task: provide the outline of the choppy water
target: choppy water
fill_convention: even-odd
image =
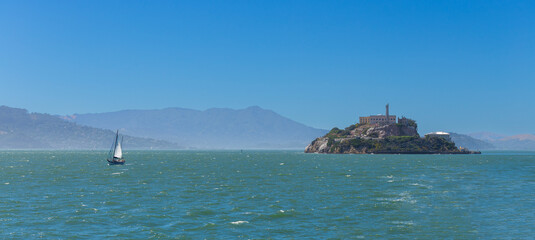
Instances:
[[[49,238],[58,239],[89,238],[93,239],[112,238],[124,239],[175,238],[182,239],[293,238],[418,239],[504,239],[533,238],[535,231],[535,153],[500,153],[477,155],[324,155],[277,151],[273,152],[248,152],[132,151],[125,153],[127,164],[123,166],[107,166],[104,152],[26,151],[2,151],[0,155],[0,238],[10,239]]]

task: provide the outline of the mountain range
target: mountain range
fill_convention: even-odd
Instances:
[[[496,149],[496,147],[492,144],[486,141],[469,136],[470,135],[461,134],[450,132],[451,139],[455,143],[457,147],[462,147],[467,148],[471,150],[489,150]]]
[[[214,108],[203,111],[180,108],[170,108],[155,110],[126,110],[106,113],[76,114],[68,116],[58,116],[42,113],[30,113],[24,109],[0,106],[0,149],[105,149],[109,147],[117,129],[124,135],[124,144],[127,149],[302,149],[313,140],[327,133],[327,130],[312,128],[282,116],[272,111],[255,106],[237,110],[224,108]],[[451,133],[452,140],[459,146],[474,150],[535,150],[535,135],[527,134],[508,136],[487,132],[466,134]]]
[[[115,136],[113,131],[84,126],[69,122],[52,115],[39,113],[29,113],[26,109],[12,108],[5,106],[0,106],[0,149],[108,149],[111,145]],[[181,147],[178,144],[166,141],[128,136],[124,136],[123,143],[127,148],[134,149],[176,149]]]
[[[458,146],[465,147],[474,150],[512,150],[535,151],[535,134],[524,134],[509,136],[494,133],[490,132],[478,132],[476,133],[464,134],[450,133],[452,139],[456,144]]]
[[[213,108],[203,111],[180,108],[170,108],[155,110],[126,110],[114,112],[86,114],[78,114],[62,117],[67,120],[82,125],[105,129],[117,129],[126,134],[138,137],[161,139],[191,148],[204,149],[302,149],[314,139],[326,133],[327,130],[312,128],[282,116],[270,110],[263,109],[257,106],[253,106],[243,109]]]
[[[501,150],[518,150],[535,151],[535,134],[523,134],[508,136],[487,132],[479,132],[477,133],[472,133],[468,135],[476,139],[482,140],[491,144],[494,146],[494,149]]]

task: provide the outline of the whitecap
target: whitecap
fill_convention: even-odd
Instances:
[[[250,223],[247,221],[234,221],[236,222],[231,222],[231,224],[235,225],[239,225],[247,223]]]
[[[387,175],[389,176],[381,176],[378,178],[384,178],[391,179],[395,176],[391,175]]]
[[[414,222],[412,221],[394,221],[391,223],[398,225],[414,225]]]
[[[11,183],[7,182],[3,184],[8,185]]]
[[[403,192],[399,194],[397,198],[376,198],[376,200],[384,202],[384,201],[389,202],[405,202],[413,204],[417,202],[415,199],[413,199],[411,195],[407,192]]]
[[[117,173],[112,173],[112,175],[118,175],[124,173],[122,172],[115,172]]]
[[[417,186],[427,188],[429,189],[433,187],[432,186],[423,184],[416,183],[412,183],[409,185],[413,186]]]

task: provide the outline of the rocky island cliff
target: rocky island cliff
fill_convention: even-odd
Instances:
[[[353,125],[343,129],[334,128],[324,136],[316,139],[306,147],[305,152],[310,153],[359,154],[475,154],[480,153],[457,147],[449,138],[432,135],[427,135],[423,138],[418,135],[416,121],[404,118],[397,123],[393,122],[373,123],[361,123]]]

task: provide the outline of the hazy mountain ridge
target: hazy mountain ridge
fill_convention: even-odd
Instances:
[[[75,114],[66,118],[78,124],[107,129],[120,129],[126,134],[134,136],[161,139],[177,143],[183,146],[207,149],[227,149],[250,148],[270,149],[279,148],[304,148],[311,140],[326,133],[326,130],[312,128],[282,116],[270,110],[263,109],[257,106],[244,109],[213,108],[203,111],[180,108],[168,108],[157,110],[126,110],[114,112],[85,114]]]
[[[488,142],[490,142],[507,137],[507,136],[490,132],[475,132],[477,133],[473,133],[465,134],[476,139],[482,140]]]
[[[491,150],[496,148],[493,144],[489,143],[489,142],[474,138],[468,135],[464,134],[460,134],[451,132],[450,136],[453,142],[455,142],[456,146],[470,149],[471,150]]]
[[[494,145],[496,150],[520,150],[535,151],[535,134],[521,134],[517,135],[509,136],[502,135],[489,132],[480,132],[478,133],[472,133],[468,135],[474,138],[479,139]]]
[[[477,133],[464,134],[450,133],[451,137],[454,142],[459,146],[466,147],[470,149],[479,150],[516,150],[535,151],[535,134],[522,134],[510,136],[503,135],[490,132],[479,132]]]
[[[52,115],[39,113],[29,113],[26,109],[12,108],[5,106],[0,106],[0,149],[107,149],[111,146],[115,133],[110,130],[106,130],[85,126],[81,126],[75,123],[66,121]],[[124,136],[124,143],[125,149],[176,149],[181,147],[176,144],[159,140],[139,138],[128,136]]]

